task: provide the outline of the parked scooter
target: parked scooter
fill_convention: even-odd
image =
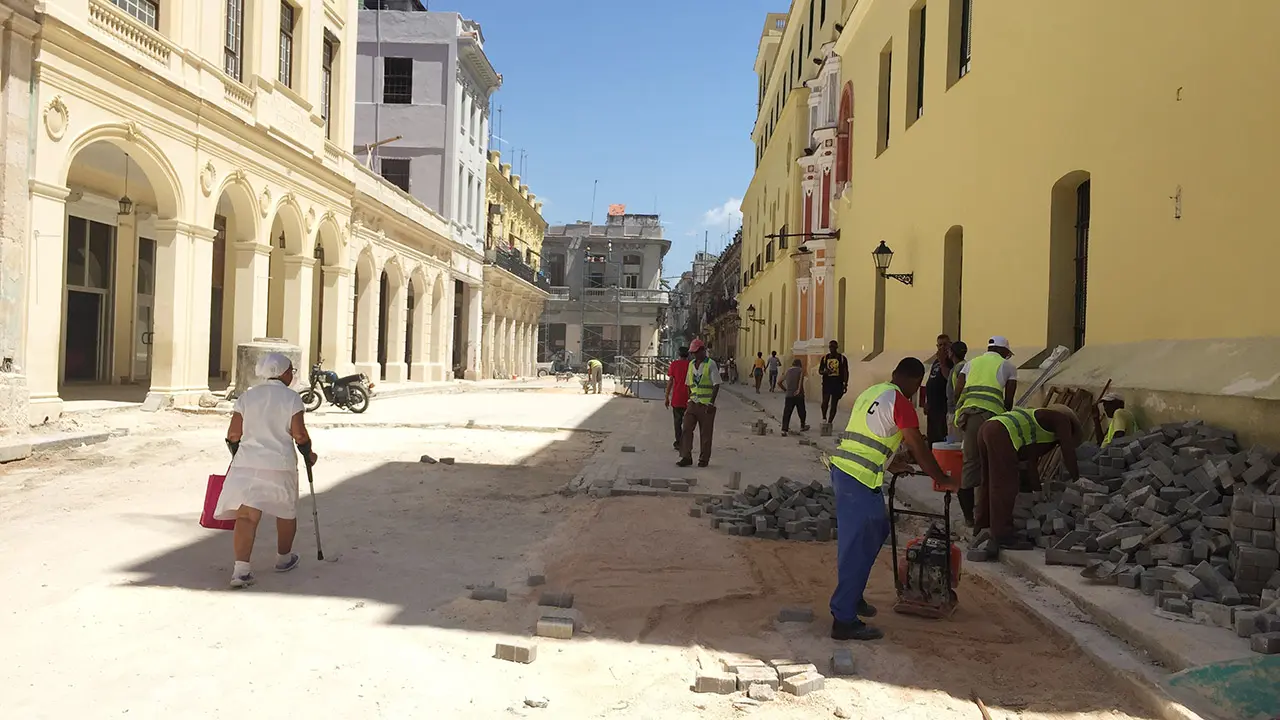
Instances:
[[[336,372],[324,370],[318,362],[312,368],[310,374],[310,386],[300,393],[306,411],[310,412],[319,408],[324,400],[335,406],[347,409],[356,414],[363,413],[369,407],[370,389],[371,384],[363,373],[339,378]]]

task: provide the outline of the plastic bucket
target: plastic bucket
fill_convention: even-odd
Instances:
[[[951,483],[944,485],[934,481],[933,488],[937,492],[952,491],[960,490],[963,465],[963,459],[962,444],[958,442],[940,442],[933,444],[932,449],[933,456],[944,473],[951,479]]]
[[[225,478],[223,475],[209,475],[207,483],[203,509],[199,522],[201,526],[209,529],[234,530],[236,520],[218,520],[214,517]]]

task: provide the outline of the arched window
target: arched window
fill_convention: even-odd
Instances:
[[[853,113],[853,93],[851,83],[846,83],[841,95],[837,125],[838,135],[836,166],[836,181],[837,185],[848,182],[850,178],[851,148],[851,136]]]

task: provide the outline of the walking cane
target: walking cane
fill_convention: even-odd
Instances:
[[[318,510],[315,495],[312,466],[309,461],[305,461],[306,472],[308,479],[313,509],[313,523],[317,548],[317,560],[324,561],[324,556],[321,544],[318,523]]]

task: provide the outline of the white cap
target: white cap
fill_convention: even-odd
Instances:
[[[286,373],[293,366],[288,357],[280,353],[273,352],[262,356],[258,361],[255,368],[258,376],[267,379],[275,379]]]
[[[1009,343],[1006,337],[1002,336],[992,336],[989,340],[988,347],[1002,348],[1007,350],[1010,349]]]
[[[1115,392],[1108,392],[1102,396],[1100,402],[1124,402],[1123,397],[1119,393]]]

